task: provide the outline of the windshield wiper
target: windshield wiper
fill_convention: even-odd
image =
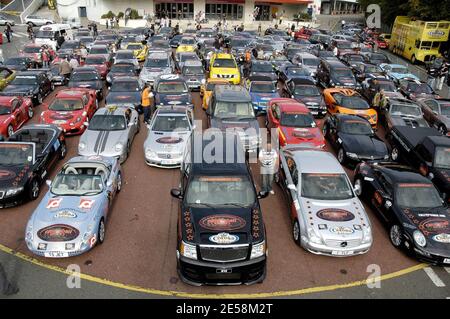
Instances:
[[[245,205],[237,203],[226,203],[221,205],[226,206],[233,206],[241,208],[245,208],[249,206],[247,205]]]
[[[206,203],[199,203],[193,202],[195,203],[190,203],[192,204],[205,206],[213,209],[216,209],[216,207],[210,204]]]
[[[84,193],[78,195],[80,196],[86,196],[99,194],[101,191],[91,191],[87,192]]]

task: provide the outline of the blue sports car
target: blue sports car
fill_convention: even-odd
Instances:
[[[383,71],[385,75],[396,83],[397,83],[401,80],[406,78],[413,79],[419,81],[420,81],[420,79],[409,71],[407,67],[403,65],[399,64],[391,64],[383,63],[379,65],[381,66],[380,67]]]
[[[278,92],[276,87],[270,79],[264,81],[258,80],[253,80],[250,78],[247,83],[247,87],[251,96],[252,104],[254,109],[256,113],[266,113],[266,111],[269,101],[274,98],[279,98],[280,96]]]

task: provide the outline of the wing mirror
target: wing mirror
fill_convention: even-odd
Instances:
[[[89,122],[84,122],[83,125],[87,127],[89,126]]]
[[[291,190],[296,191],[297,189],[295,185],[293,184],[288,184],[287,187],[290,191]]]
[[[49,187],[51,187],[52,181],[50,180],[46,180],[46,185]]]
[[[176,188],[172,188],[174,189],[171,189],[171,196],[178,199],[183,199],[183,195],[180,189]]]
[[[355,194],[359,194],[361,190],[361,186],[358,184],[354,185],[354,186],[353,190]]]
[[[262,199],[267,197],[269,193],[269,192],[264,191],[260,191],[259,193],[258,191],[257,197],[258,199]]]

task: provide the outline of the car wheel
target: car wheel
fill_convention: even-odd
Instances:
[[[389,234],[390,240],[394,247],[399,248],[402,246],[404,241],[403,237],[403,233],[399,225],[395,224],[390,227]]]
[[[64,141],[61,146],[60,153],[60,157],[59,155],[60,159],[66,158],[65,157],[67,153],[67,147]]]
[[[328,133],[328,125],[324,124],[322,129],[322,133],[325,138],[327,137]]]
[[[51,92],[55,90],[55,86],[53,82],[51,85]],[[49,93],[50,95],[50,92]]]
[[[391,152],[391,158],[393,161],[397,161],[399,158],[399,152],[397,148],[395,147],[394,147]]]
[[[346,161],[346,157],[344,149],[341,146],[338,151],[337,158],[340,164],[344,164]]]
[[[297,245],[301,246],[301,242],[300,227],[298,220],[296,219],[294,222],[292,229],[292,233],[293,237],[294,240]]]
[[[28,116],[30,120],[34,115],[34,111],[32,107],[30,106],[28,109]]]
[[[356,192],[355,193],[359,198],[362,194],[362,188],[363,184],[361,179],[359,177],[355,179],[354,183],[355,189],[358,189],[354,191]],[[357,188],[356,186],[358,185],[359,187]]]
[[[41,93],[38,93],[37,100],[38,104],[42,104],[43,102],[43,98]]]
[[[7,129],[8,137],[9,137],[14,134],[14,130],[12,126],[13,125],[9,125]]]
[[[40,186],[38,181],[37,179],[33,179],[30,184],[29,196],[30,200],[34,200],[38,198],[40,190]]]
[[[119,172],[117,178],[117,192],[120,192],[122,187],[122,175],[120,171]]]
[[[447,133],[447,129],[444,125],[440,124],[442,125],[439,125],[438,129],[439,131],[442,135],[446,135]]]
[[[103,243],[105,238],[105,225],[104,220],[102,217],[99,223],[97,238],[98,238],[97,242],[99,245]]]

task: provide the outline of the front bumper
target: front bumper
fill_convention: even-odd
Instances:
[[[450,266],[450,252],[446,255],[439,254],[437,253],[429,252],[423,249],[417,247],[413,244],[412,243],[413,247],[410,251],[418,260],[426,262],[435,265],[445,265]]]
[[[147,165],[155,167],[164,168],[177,168],[181,167],[182,160],[182,156],[172,157],[171,155],[170,157],[162,158],[162,156],[148,157],[145,154],[145,160]]]
[[[3,197],[4,196],[3,194],[2,196],[3,191],[0,192],[0,197],[2,197],[2,198],[0,200],[0,209],[3,208],[9,208],[17,206],[21,204],[26,201],[25,189],[21,192],[13,196],[7,197]]]
[[[248,260],[240,262],[224,263],[215,263],[189,259],[179,255],[177,250],[177,254],[178,264],[177,262],[178,273],[183,282],[188,284],[197,286],[206,285],[239,285],[243,284],[248,285],[261,282],[265,279],[266,273],[266,255],[252,260]]]
[[[320,255],[324,255],[336,257],[345,257],[358,255],[367,253],[372,245],[372,242],[361,244],[357,246],[345,247],[346,248],[338,247],[332,247],[325,244],[324,243],[320,244],[313,243],[308,240],[304,237],[302,237],[302,245],[305,249],[314,254]]]
[[[39,239],[37,243],[33,242],[32,247],[30,247],[30,243],[27,241],[27,248],[34,254],[38,256],[49,258],[66,258],[80,255],[92,249],[93,246],[87,244],[82,248],[80,242],[46,242]],[[37,249],[37,245],[44,244],[47,246],[45,250],[41,250]],[[74,244],[76,248],[69,250],[66,249],[66,244]]]

